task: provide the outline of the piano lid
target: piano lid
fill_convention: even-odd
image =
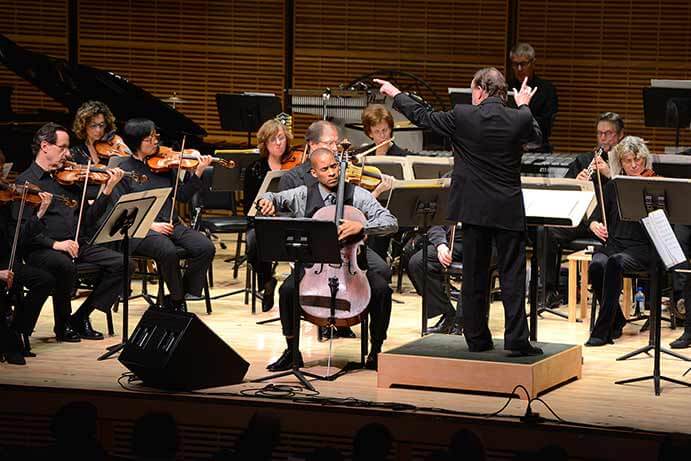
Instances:
[[[19,45],[0,33],[0,61],[11,70],[68,108],[73,114],[83,102],[90,100],[98,100],[107,104],[117,119],[123,121],[136,117],[148,118],[154,121],[164,136],[177,137],[183,134],[201,137],[206,136],[206,131],[194,121],[135,84],[116,74],[85,65],[71,66],[67,61],[31,51]]]

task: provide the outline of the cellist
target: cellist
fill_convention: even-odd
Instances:
[[[263,215],[273,215],[277,211],[287,211],[294,217],[310,217],[321,208],[335,203],[338,185],[339,165],[332,150],[324,148],[318,148],[310,153],[310,174],[317,182],[309,186],[303,185],[277,193],[266,192],[258,202],[259,211]],[[366,224],[345,220],[339,226],[339,239],[343,240],[349,237],[358,235],[364,231],[365,235],[380,235],[395,232],[398,227],[396,218],[365,190],[357,186],[346,184],[344,204],[353,206],[363,212],[366,218]],[[371,296],[369,304],[371,347],[365,366],[370,369],[377,369],[377,356],[385,340],[391,313],[391,290],[384,278],[375,271],[369,270],[366,275],[371,289]],[[293,327],[293,295],[295,288],[295,281],[291,275],[284,282],[279,291],[280,316],[287,347],[279,359],[266,367],[271,371],[282,371],[292,368],[292,354],[295,343]],[[298,356],[298,366],[302,366],[302,357]]]

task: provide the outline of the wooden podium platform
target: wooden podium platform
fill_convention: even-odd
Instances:
[[[510,394],[516,385],[522,384],[530,393],[532,398],[572,379],[581,378],[582,359],[581,346],[555,343],[536,343],[544,350],[545,355],[534,357],[508,357],[508,352],[503,350],[503,341],[495,339],[495,350],[479,353],[470,353],[463,336],[431,334],[379,355],[378,380],[378,387],[388,387],[397,386],[446,389],[493,394]],[[521,398],[527,398],[523,393],[519,393]]]

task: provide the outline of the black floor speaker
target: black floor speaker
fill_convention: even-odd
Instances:
[[[127,342],[119,357],[119,361],[143,381],[147,386],[173,390],[190,390],[236,384],[241,383],[250,365],[211,330],[194,313],[167,313],[153,308],[146,311]]]

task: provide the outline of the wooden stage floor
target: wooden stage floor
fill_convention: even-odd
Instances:
[[[626,385],[614,385],[615,380],[651,374],[653,359],[643,355],[621,363],[615,358],[647,343],[647,333],[638,333],[639,325],[628,325],[615,345],[598,348],[583,348],[584,360],[582,378],[546,393],[542,398],[565,421],[613,429],[691,434],[691,418],[690,413],[691,389],[664,382],[661,396],[654,396],[652,381]],[[43,389],[104,392],[123,398],[132,393],[118,385],[118,379],[126,370],[117,360],[95,361],[107,345],[118,343],[119,336],[109,337],[104,341],[83,341],[78,344],[57,344],[52,334],[52,309],[49,301],[42,313],[33,341],[34,351],[39,355],[23,367],[0,364],[0,385],[5,389]],[[278,322],[257,326],[256,321],[277,316],[277,308],[266,314],[252,315],[241,294],[212,302],[214,314],[206,316],[203,302],[190,303],[190,309],[251,364],[246,379],[256,378],[266,374],[265,365],[279,356],[285,346]],[[405,389],[377,389],[375,371],[356,371],[333,382],[314,382],[321,396],[341,398],[352,397],[366,401],[403,403],[421,407],[488,414],[499,410],[506,401],[506,397]],[[411,288],[406,284],[407,293],[393,295],[403,303],[394,303],[392,320],[384,350],[399,346],[419,337],[420,297],[409,292]],[[547,314],[539,322],[540,341],[581,344],[587,339],[587,323],[571,323]],[[324,371],[330,345],[316,341],[316,327],[302,322],[302,353],[308,366],[315,365]],[[217,256],[215,263],[216,284],[211,294],[218,294],[244,286],[244,273],[236,280],[231,280],[227,265]],[[359,339],[337,339],[333,345],[336,365],[359,358]],[[662,374],[691,382],[691,374],[681,378],[691,363],[671,358],[663,358]],[[491,328],[495,335],[501,335],[503,328],[503,310],[500,303],[494,303],[491,310]],[[134,327],[146,307],[142,299],[131,302],[130,329]],[[517,416],[525,414],[526,402],[514,399],[501,414]],[[244,384],[209,390],[210,394],[258,388],[259,384]],[[105,331],[105,316],[98,312],[92,315],[93,327]],[[663,327],[663,345],[676,338],[681,332]],[[536,402],[533,409],[548,417],[553,417],[543,405]],[[117,335],[121,334],[121,316],[114,314]],[[134,281],[134,290],[139,290],[139,283]],[[681,351],[691,358],[691,350]],[[295,383],[291,378],[280,382]]]

